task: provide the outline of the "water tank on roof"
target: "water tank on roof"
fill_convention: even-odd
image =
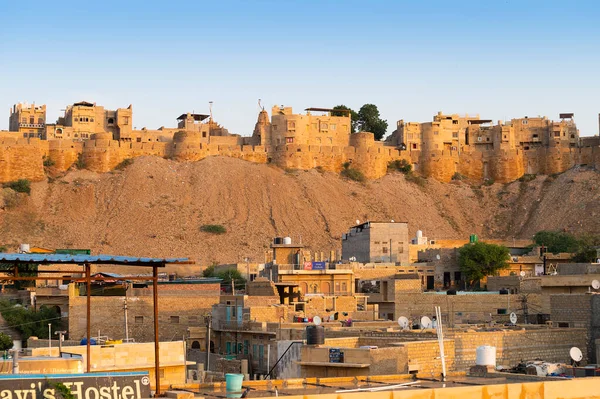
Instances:
[[[319,325],[312,325],[306,327],[306,337],[307,345],[324,345],[324,327]]]
[[[19,252],[22,253],[29,253],[30,251],[30,244],[20,244],[19,248]]]
[[[282,244],[283,240],[281,237],[275,237],[274,239],[274,243],[275,245],[279,245]]]
[[[423,232],[421,230],[417,230],[416,235],[417,238],[422,238],[423,236]]]
[[[481,366],[496,366],[496,348],[492,346],[485,345],[483,346],[477,347],[476,352],[476,365]]]
[[[292,243],[292,239],[289,237],[284,237],[283,240],[283,244],[287,245],[291,245]]]

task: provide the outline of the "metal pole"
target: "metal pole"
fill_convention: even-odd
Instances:
[[[210,371],[209,370],[210,360],[210,337],[211,325],[212,321],[211,319],[211,315],[210,313],[207,317],[207,326],[206,345],[206,349],[207,353],[206,358],[206,372]]]
[[[442,320],[442,316],[441,309],[438,305],[435,308],[436,313],[437,327],[437,333],[439,345],[440,355],[442,367],[442,381],[445,382],[446,380],[446,367],[445,363],[444,344],[443,339]]]
[[[48,337],[49,345],[49,356],[51,356],[52,351],[51,334],[51,323],[48,323],[49,339]]]
[[[91,267],[89,263],[85,263],[86,283],[86,303],[87,307],[86,312],[86,372],[91,372],[91,322]]]
[[[159,351],[159,333],[158,310],[158,270],[156,266],[153,266],[153,296],[154,318],[154,332],[155,354],[155,382],[156,384],[155,397],[157,397],[161,394],[160,387],[160,374]]]
[[[127,296],[125,296],[124,303],[124,311],[125,331],[125,342],[129,343],[128,326],[128,313],[127,300]]]

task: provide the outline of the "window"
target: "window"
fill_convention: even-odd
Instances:
[[[34,124],[35,123],[35,119],[34,116],[31,116],[30,119],[30,124]]]
[[[85,122],[89,122],[89,118],[85,118]]]
[[[458,138],[458,132],[453,132],[452,135],[453,138]]]
[[[555,133],[554,131],[554,137],[560,137],[560,131],[556,131]]]
[[[21,121],[23,125],[24,124],[27,124],[27,118],[25,117],[23,117]]]
[[[412,149],[416,149],[415,150],[417,149],[417,144],[415,143],[412,144]]]
[[[90,118],[90,122],[94,122],[94,118]]]
[[[574,139],[575,137],[574,133],[573,135],[572,133],[570,136],[571,139]]]
[[[26,138],[28,137],[28,133],[23,133],[23,137]]]
[[[328,124],[326,123],[321,123],[320,125],[320,129],[323,130],[328,130]]]
[[[404,242],[399,242],[398,244],[398,248],[397,252],[399,253],[403,253],[403,248],[404,250],[403,243]]]
[[[206,138],[207,133],[205,132],[203,132],[202,135],[203,138]]]
[[[336,130],[337,126],[336,124],[330,124],[330,129],[332,130]]]
[[[135,322],[135,324],[143,324],[144,317],[142,316],[135,316],[134,320]]]
[[[286,143],[291,144],[294,142],[294,138],[292,137],[286,137]]]
[[[382,247],[382,253],[387,254],[388,252],[388,248],[386,247]]]
[[[44,124],[44,119],[42,118],[38,118],[38,123],[40,124]]]
[[[295,123],[294,121],[290,121],[289,123],[288,121],[288,130],[295,130]]]
[[[173,324],[179,324],[179,316],[170,316],[170,323]]]
[[[124,118],[124,125],[130,124],[129,123],[129,118],[130,117],[126,116]]]
[[[453,119],[452,124],[456,125],[460,122],[458,120],[454,120]]]
[[[523,121],[522,119],[522,124],[525,125],[529,124],[528,123],[528,120],[524,119]]]
[[[137,137],[136,140],[137,142],[141,142],[142,140],[142,138],[141,137]]]
[[[272,125],[274,131],[278,130],[277,129],[277,125],[273,124],[275,125]]]
[[[374,243],[375,245],[379,245],[380,243],[380,241],[375,241]]]
[[[108,118],[107,122],[110,126],[110,124],[114,124],[114,119],[112,118]]]

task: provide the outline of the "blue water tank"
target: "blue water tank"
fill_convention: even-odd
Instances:
[[[83,338],[80,342],[80,345],[87,345],[87,338]],[[97,343],[95,339],[91,338],[90,341],[90,345],[97,345]]]

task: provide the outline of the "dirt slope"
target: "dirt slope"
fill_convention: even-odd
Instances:
[[[599,197],[600,175],[593,171],[570,171],[557,177],[540,176],[528,183],[517,182],[475,189],[465,183],[445,184],[429,179],[424,187],[408,181],[400,174],[391,174],[365,185],[345,180],[334,174],[313,170],[288,173],[272,166],[255,164],[231,158],[213,157],[194,163],[179,163],[154,157],[141,157],[124,170],[105,174],[97,174],[87,171],[74,171],[54,181],[33,184],[31,197],[21,196],[18,206],[0,208],[0,244],[15,246],[23,242],[52,248],[63,247],[90,248],[96,253],[160,256],[190,256],[201,263],[241,261],[246,255],[260,263],[272,237],[288,235],[312,249],[326,251],[339,248],[341,235],[357,220],[393,220],[409,222],[411,235],[419,228],[430,238],[464,238],[472,233],[495,238],[527,238],[540,229],[562,229],[599,232],[595,217],[600,213]],[[228,229],[226,234],[218,236],[200,232],[199,227],[205,224],[222,224]]]

